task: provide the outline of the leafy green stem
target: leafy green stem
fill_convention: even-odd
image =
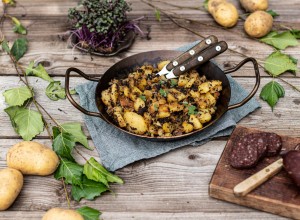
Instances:
[[[22,67],[14,57],[9,53],[9,56],[11,60],[14,64],[14,66],[20,79],[27,87],[30,91],[32,96],[32,100],[36,108],[41,115],[47,131],[49,137],[52,141],[52,136],[50,131],[49,126],[40,108],[42,108],[46,113],[46,111],[37,101],[34,96],[34,92],[31,88],[28,79],[24,70]],[[24,79],[22,78],[21,74],[22,72]],[[49,112],[48,115],[50,115]],[[21,73],[20,72],[21,70]],[[51,118],[52,120],[52,117]]]
[[[74,148],[78,155],[80,155],[87,163],[88,159],[87,158],[83,156],[79,150],[75,147],[76,148]]]
[[[295,90],[299,92],[300,92],[300,88],[297,87],[293,85],[287,81],[281,78],[277,78],[282,81],[293,88]]]
[[[70,200],[66,186],[64,179],[65,178],[61,178],[62,183],[64,188],[65,194],[66,192],[66,197],[69,209],[70,207]]]
[[[162,3],[166,5],[173,6],[171,7],[176,7],[180,9],[188,9],[197,10],[206,11],[203,6],[180,6],[172,3],[159,1],[154,1],[152,2]]]
[[[54,123],[56,126],[61,127],[60,124],[55,120],[57,119],[54,119],[51,115],[40,103],[36,101],[36,102],[39,106],[47,115]]]

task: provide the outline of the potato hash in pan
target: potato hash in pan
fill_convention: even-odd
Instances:
[[[216,104],[222,89],[222,82],[218,80],[207,80],[205,76],[200,76],[196,70],[192,70],[182,75],[177,79],[168,80],[163,76],[155,75],[170,61],[163,61],[157,64],[157,68],[151,65],[145,65],[139,68],[134,72],[130,73],[126,79],[113,79],[108,89],[102,91],[101,98],[106,107],[106,111],[110,117],[112,117],[118,126],[127,130],[132,133],[154,137],[167,137],[176,136],[191,132],[200,129],[211,120],[216,110]]]

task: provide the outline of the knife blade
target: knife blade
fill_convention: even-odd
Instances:
[[[168,64],[164,66],[164,67],[161,71],[156,74],[161,76],[169,73],[169,72],[177,66],[182,64],[186,61],[188,60],[195,55],[209,47],[212,44],[218,42],[218,38],[212,35],[211,35],[200,42],[192,48],[188,50],[176,58]]]

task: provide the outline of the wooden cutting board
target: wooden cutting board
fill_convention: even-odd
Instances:
[[[209,193],[211,197],[249,207],[295,219],[300,219],[300,189],[295,186],[284,169],[278,174],[244,197],[236,197],[233,193],[234,186],[265,167],[281,157],[266,158],[260,162],[255,168],[240,170],[233,168],[229,165],[229,159],[232,146],[236,139],[243,135],[250,133],[255,133],[259,132],[258,130],[237,126],[227,143],[211,179],[209,187]],[[300,138],[294,138],[286,136],[281,136],[283,144],[282,150],[289,150],[294,148],[300,142]]]

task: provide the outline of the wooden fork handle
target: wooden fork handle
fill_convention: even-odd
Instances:
[[[210,45],[215,43],[218,42],[217,36],[211,35],[200,42],[192,48],[182,54],[169,63],[166,67],[167,70],[170,71],[176,67],[177,66],[181,65],[188,60],[197,54],[209,47]]]
[[[283,159],[279,159],[271,164],[260,171],[251,176],[234,187],[233,191],[236,196],[244,196],[259,186],[272,177],[278,173],[279,173],[283,166]]]

